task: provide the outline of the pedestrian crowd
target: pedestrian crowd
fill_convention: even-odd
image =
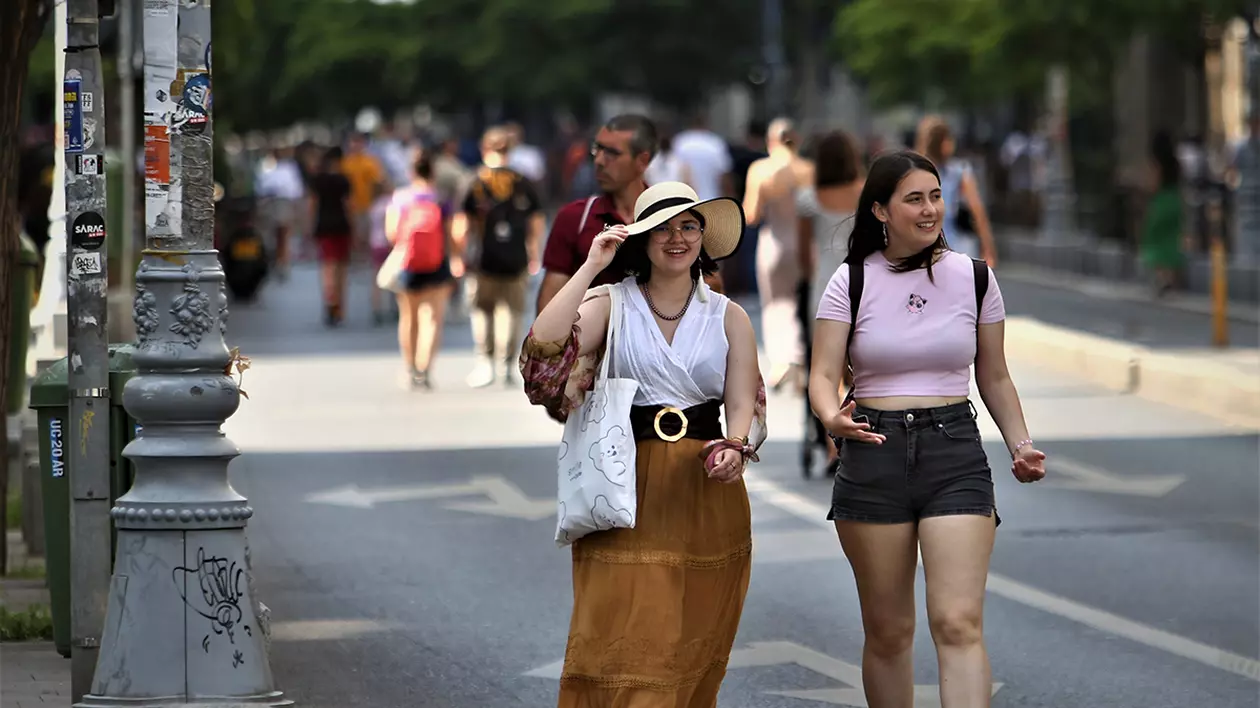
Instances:
[[[429,390],[449,304],[470,316],[478,361],[466,383],[515,385],[565,427],[557,458],[559,489],[556,542],[572,551],[574,603],[558,704],[563,708],[599,706],[712,708],[724,678],[752,572],[751,513],[743,476],[767,436],[766,388],[804,396],[827,449],[833,486],[829,515],[854,574],[865,632],[862,671],[869,706],[903,708],[912,704],[916,568],[921,556],[926,578],[929,622],[940,665],[942,706],[988,706],[992,680],[982,632],[985,577],[1000,517],[970,391],[972,376],[1010,454],[1012,474],[1023,483],[1044,477],[1044,457],[1031,439],[1003,353],[1004,304],[993,267],[997,253],[978,180],[968,162],[957,157],[951,127],[936,116],[923,119],[909,149],[864,150],[843,130],[813,138],[807,157],[795,122],[776,118],[735,150],[698,117],[685,130],[664,136],[645,115],[614,116],[563,156],[560,196],[572,197],[548,218],[546,160],[523,142],[518,125],[493,126],[480,135],[477,165],[466,167],[453,140],[419,146],[353,135],[343,145],[296,155],[279,149],[258,180],[277,233],[275,258],[282,274],[291,256],[287,236],[301,232],[320,260],[325,324],[342,324],[348,264],[362,253],[374,272],[373,319],[381,324],[396,316],[405,386]],[[756,284],[764,368],[751,315],[725,292],[730,285]],[[533,276],[539,287],[528,331],[526,307]],[[750,249],[751,274],[737,264],[741,248]]]

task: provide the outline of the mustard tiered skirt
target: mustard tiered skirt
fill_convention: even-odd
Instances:
[[[637,527],[593,533],[572,544],[574,605],[560,689],[559,708],[714,708],[733,645],[749,583],[752,545],[749,501],[743,480],[725,484],[709,479],[698,456],[705,442],[687,437],[673,443],[649,439],[637,443]]]

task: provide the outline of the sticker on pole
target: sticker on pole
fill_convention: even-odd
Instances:
[[[62,422],[58,417],[49,419],[49,430],[50,470],[52,478],[59,478],[65,475],[65,467]]]
[[[211,103],[211,89],[209,75],[199,70],[182,70],[178,72],[177,80],[171,84],[172,95],[177,101],[176,107],[172,114],[171,123],[172,132],[182,135],[198,135],[204,132],[208,122]]]
[[[88,175],[97,176],[101,174],[101,156],[94,154],[79,154],[77,164],[77,173],[81,175]]]
[[[90,252],[86,253],[77,253],[71,254],[69,262],[70,276],[76,278],[88,275],[96,275],[102,272],[101,254],[96,252]]]
[[[74,247],[90,251],[97,251],[105,241],[106,231],[106,225],[104,220],[97,212],[82,212],[76,217],[72,225],[72,243]]]
[[[71,79],[63,81],[64,139],[65,153],[82,153],[84,149],[84,140],[83,117],[81,90],[81,79]]]

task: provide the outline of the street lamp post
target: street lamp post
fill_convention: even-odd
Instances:
[[[143,429],[123,452],[135,466],[134,486],[112,508],[118,545],[100,654],[90,692],[75,708],[132,706],[293,705],[275,688],[269,662],[265,610],[254,597],[245,527],[254,510],[229,484],[228,464],[240,452],[221,432],[221,424],[239,407],[240,393],[228,370],[234,359],[225,342],[228,311],[223,271],[213,246],[213,205],[210,2],[206,0],[143,0],[144,35],[146,247],[135,279],[136,375],[126,385],[123,404]]]
[[[1047,119],[1049,151],[1047,156],[1045,193],[1043,204],[1042,230],[1049,242],[1062,243],[1070,238],[1074,231],[1076,201],[1071,166],[1071,152],[1068,129],[1069,111],[1068,72],[1065,66],[1057,65],[1049,70],[1047,78]]]

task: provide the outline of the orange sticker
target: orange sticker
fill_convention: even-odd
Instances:
[[[167,127],[163,125],[146,125],[145,130],[145,182],[163,185],[169,185],[170,179],[170,141]]]

